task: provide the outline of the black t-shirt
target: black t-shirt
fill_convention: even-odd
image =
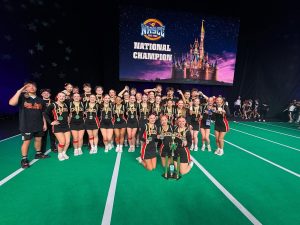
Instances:
[[[40,98],[36,96],[35,98],[22,94],[21,94],[19,98],[18,104],[19,106],[19,128],[22,133],[30,133],[43,131],[43,111],[45,110],[46,106],[44,101]]]

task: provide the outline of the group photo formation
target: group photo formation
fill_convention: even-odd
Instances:
[[[74,1],[19,0],[0,2],[0,17],[3,22],[0,27],[0,95],[0,224],[91,225],[163,225],[199,224],[212,225],[274,224],[287,225],[300,224],[300,99],[299,34],[300,18],[297,7],[282,1],[273,4],[273,14],[267,14],[269,8],[257,2],[245,3],[246,8],[235,2],[178,2],[138,2],[131,0],[120,0],[109,2],[105,5],[97,1],[84,2]]]

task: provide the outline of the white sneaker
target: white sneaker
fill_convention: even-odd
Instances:
[[[117,145],[117,146],[115,150],[117,152],[119,152],[120,146],[121,145]]]
[[[201,148],[202,151],[205,151],[205,147],[206,147],[204,143]]]
[[[211,151],[211,146],[209,145],[207,145],[207,148],[210,153]]]
[[[61,161],[65,160],[65,159],[62,153],[58,153],[58,157],[59,161]]]
[[[97,154],[98,148],[97,150],[97,146],[94,146],[94,149],[93,154]]]
[[[109,150],[108,145],[105,146],[105,151],[103,152],[107,153]]]
[[[132,152],[132,146],[130,146],[128,150],[128,152]]]
[[[78,155],[82,155],[83,153],[81,148],[79,148],[78,151]]]
[[[69,157],[66,153],[66,151],[63,151],[62,154],[65,159],[69,159]]]
[[[132,151],[130,152],[135,152],[135,146],[132,146]]]
[[[193,151],[194,149],[194,144],[192,144],[190,148],[190,151]]]
[[[220,150],[219,148],[213,153],[216,154],[218,155]]]
[[[78,149],[74,149],[74,156],[78,156],[79,154]]]
[[[218,155],[221,156],[224,154],[223,148],[222,150],[221,148]]]
[[[94,146],[91,146],[90,152],[88,153],[93,154],[94,154]]]
[[[135,159],[140,163],[142,163],[142,160],[140,156]]]
[[[123,146],[124,145],[119,145],[119,152],[123,152],[123,148],[122,150]]]
[[[194,151],[198,151],[198,146],[195,146],[194,149]]]
[[[111,144],[112,143],[108,144],[108,150],[111,150],[115,147]]]

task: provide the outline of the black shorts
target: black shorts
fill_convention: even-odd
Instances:
[[[55,125],[51,127],[53,128],[52,129],[53,133],[62,133],[69,132],[70,130],[70,129],[69,125]]]
[[[161,144],[159,149],[160,149],[159,153],[161,157],[167,157],[165,156],[171,157],[172,152],[169,146],[165,146],[164,144]]]
[[[77,130],[77,131],[81,130],[85,130],[85,126],[84,123],[71,123],[70,126],[70,130]]]
[[[200,129],[200,123],[195,121],[193,121],[191,122],[192,130],[197,131],[201,130]]]
[[[152,141],[148,144],[144,143],[141,148],[141,156],[142,160],[147,159],[151,159],[156,157],[156,146],[154,141]]]
[[[178,156],[180,156],[180,163],[189,163],[191,161],[190,158],[190,152],[188,148],[189,147],[179,147],[175,152],[174,160],[176,161],[178,160]]]
[[[215,131],[222,132],[227,132],[229,131],[229,127],[228,122],[224,122],[220,123],[216,122],[215,125]]]
[[[128,119],[127,124],[127,126],[126,124],[127,128],[138,128],[139,126],[138,125],[138,121],[135,119],[131,119],[133,120]]]
[[[29,133],[21,132],[22,139],[23,141],[28,140],[30,140],[34,137],[42,137],[44,136],[44,132],[42,131],[38,131],[40,132],[33,132]]]
[[[107,129],[113,129],[114,127],[114,126],[111,119],[104,119],[102,120],[101,120],[100,124],[100,128]]]
[[[114,129],[119,129],[126,128],[126,123],[123,119],[123,121],[117,122],[114,123]]]
[[[200,128],[206,129],[210,129],[210,125],[206,125],[206,121],[205,120],[201,120],[201,123]]]

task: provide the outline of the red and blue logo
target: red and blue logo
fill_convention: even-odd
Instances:
[[[160,39],[165,37],[165,27],[161,21],[157,19],[151,18],[146,20],[141,24],[141,36],[143,36],[147,39],[153,41],[155,41],[160,40]]]

